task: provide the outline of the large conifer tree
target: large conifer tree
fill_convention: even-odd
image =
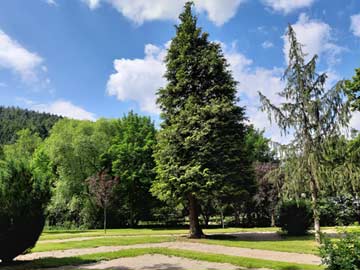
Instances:
[[[202,199],[206,196],[214,196],[222,191],[242,189],[247,179],[248,164],[243,162],[244,158],[243,150],[244,136],[244,109],[236,105],[236,84],[229,70],[219,44],[208,41],[208,33],[203,33],[201,29],[197,27],[197,19],[192,13],[192,3],[187,2],[183,12],[180,16],[180,22],[176,29],[176,36],[172,39],[165,62],[167,69],[165,76],[168,82],[166,86],[158,91],[158,103],[162,111],[162,128],[158,135],[158,144],[155,155],[157,165],[158,179],[154,184],[152,190],[160,199],[175,199],[187,203],[189,211],[190,229],[190,237],[197,238],[203,235],[199,222],[199,209]]]

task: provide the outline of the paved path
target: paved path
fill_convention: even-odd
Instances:
[[[190,242],[178,242],[171,242],[147,244],[141,244],[122,246],[106,246],[93,248],[73,249],[58,251],[53,251],[34,253],[23,255],[17,257],[18,260],[30,260],[47,257],[58,257],[56,258],[67,257],[104,252],[109,252],[137,248],[165,248],[186,250],[204,252],[208,253],[219,254],[252,258],[270,260],[294,263],[320,265],[321,260],[317,255],[283,252],[273,251],[254,249],[234,247],[230,247],[218,245],[214,245]]]
[[[196,270],[247,270],[244,268],[240,267],[227,263],[218,263],[203,261],[194,260],[190,259],[173,256],[168,256],[157,254],[148,254],[144,255],[135,257],[123,258],[107,261],[103,261],[98,263],[86,265],[78,266],[70,266],[57,268],[43,269],[44,270],[71,270],[94,269],[98,270],[100,269],[123,270],[183,270],[187,269]],[[253,270],[270,270],[268,269],[250,269]]]

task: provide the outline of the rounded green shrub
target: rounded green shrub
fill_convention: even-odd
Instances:
[[[45,221],[45,217],[44,212],[50,197],[50,190],[48,182],[43,179],[36,171],[31,170],[30,166],[22,162],[8,161],[0,161],[0,253],[0,258],[1,262],[7,262],[12,260],[17,256],[25,252],[34,246],[40,235],[43,229]]]
[[[311,209],[309,205],[306,201],[296,201],[292,200],[290,201],[286,201],[281,204],[279,211],[279,224],[283,231],[290,235],[297,236],[302,235],[306,235],[306,234],[310,227],[312,222],[312,214]]]

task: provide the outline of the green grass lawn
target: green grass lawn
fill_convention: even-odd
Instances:
[[[259,249],[275,251],[290,252],[312,254],[318,254],[318,244],[314,241],[314,237],[311,235],[303,237],[285,237],[280,240],[266,240],[260,241],[238,240],[234,238],[219,240],[210,239],[192,240],[188,241],[194,241],[208,244],[225,245],[223,246],[235,247],[248,248]]]
[[[41,234],[40,240],[44,240],[67,239],[81,237],[95,237],[104,236],[104,230],[46,230]],[[188,233],[188,229],[111,229],[107,231],[106,236],[147,235],[179,235]],[[227,228],[223,229],[204,229],[205,234],[231,233],[242,232],[267,232],[265,231],[275,232],[279,230],[278,228]]]
[[[325,268],[316,265],[300,264],[290,263],[267,260],[249,258],[233,256],[210,254],[203,252],[199,252],[162,248],[145,248],[143,249],[132,249],[113,252],[101,253],[65,258],[50,258],[40,259],[29,262],[20,263],[18,262],[11,266],[5,266],[0,268],[4,270],[13,270],[57,267],[71,265],[79,265],[98,262],[105,260],[110,260],[125,257],[133,257],[148,254],[158,254],[181,257],[190,259],[222,263],[229,263],[237,266],[251,268],[266,268],[280,270],[321,270]]]
[[[105,238],[100,238],[87,240],[66,242],[56,243],[44,243],[38,242],[36,246],[32,250],[31,252],[38,252],[58,250],[76,249],[83,248],[93,248],[101,246],[114,246],[129,245],[149,243],[158,243],[162,242],[175,241],[175,237],[169,236],[141,236],[137,237],[127,237]]]
[[[104,236],[104,230],[45,230],[40,237],[40,240],[44,240],[67,239],[81,237],[93,237]],[[186,229],[111,229],[106,231],[106,236],[115,236],[138,235],[160,235],[164,234],[175,235],[186,234],[190,231]],[[228,228],[224,229],[204,229],[205,234],[224,233],[249,232],[275,232],[279,230],[278,228]]]
[[[314,236],[312,235],[301,237],[289,237],[283,236],[278,240],[244,240],[234,237],[225,235],[218,238],[211,236],[207,239],[193,240],[189,240],[178,235],[182,234],[186,234],[187,230],[178,229],[174,230],[167,229],[163,230],[159,229],[115,229],[109,230],[106,237],[68,242],[56,243],[43,243],[40,241],[32,251],[33,252],[56,250],[61,250],[77,248],[89,248],[101,246],[123,245],[127,245],[147,243],[155,243],[179,240],[184,241],[193,241],[207,244],[224,245],[222,246],[249,248],[276,251],[290,252],[310,254],[318,254],[318,245],[314,240]],[[68,239],[78,237],[90,237],[94,236],[98,237],[105,236],[102,230],[89,230],[87,231],[45,231],[40,240],[61,239]],[[215,234],[243,232],[256,232],[273,231],[275,232],[279,229],[273,228],[254,228],[248,229],[228,228],[226,229],[214,229],[204,230],[208,234]],[[355,230],[352,226],[346,230]],[[170,236],[159,236],[168,234]],[[119,236],[117,237],[108,237],[109,236]],[[328,229],[336,229],[334,228],[325,228]]]
[[[208,244],[213,244],[234,247],[241,247],[267,250],[280,251],[314,254],[318,254],[317,244],[315,242],[312,235],[304,237],[283,237],[278,240],[265,240],[259,241],[239,239],[233,236],[225,235],[223,233],[250,232],[254,233],[271,231],[275,232],[279,230],[276,228],[255,228],[249,229],[228,228],[224,229],[213,229],[205,230],[205,234],[214,234],[205,239],[192,240],[179,235],[182,234],[187,234],[187,230],[183,229],[119,229],[109,230],[106,237],[100,237],[105,235],[102,230],[88,230],[84,231],[68,230],[46,231],[41,235],[41,240],[66,239],[81,237],[93,237],[98,236],[98,238],[57,243],[46,243],[38,242],[32,252],[38,252],[56,250],[61,250],[83,248],[92,248],[102,246],[116,246],[149,243],[158,243],[172,241],[193,241]],[[36,260],[19,265],[8,266],[4,268],[0,264],[0,269],[8,270],[39,268],[46,268],[70,265],[79,265],[113,259],[123,257],[137,256],[147,254],[158,254],[175,256],[198,260],[202,260],[212,262],[229,263],[238,266],[252,268],[264,268],[284,270],[320,270],[324,267],[313,265],[304,265],[266,260],[224,255],[211,254],[204,252],[200,252],[174,249],[160,248],[148,248],[132,249],[106,253],[100,253],[67,258],[48,258]],[[119,236],[117,237],[107,237],[109,236]]]

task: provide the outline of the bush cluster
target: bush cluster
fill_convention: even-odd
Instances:
[[[12,161],[1,161],[0,166],[0,258],[1,262],[6,262],[10,261],[17,256],[27,251],[35,245],[43,229],[45,222],[45,217],[44,213],[47,201],[49,200],[49,190],[48,186],[40,177],[36,177],[29,167],[21,162],[17,163]]]
[[[310,227],[312,223],[312,213],[311,208],[308,202],[304,201],[296,201],[292,200],[290,201],[286,201],[281,204],[279,211],[279,225],[283,231],[289,235],[296,236],[302,235],[306,235],[306,234]]]
[[[323,238],[321,247],[320,252],[322,259],[323,264],[326,265],[326,270],[356,270],[360,269],[360,234],[356,233],[346,233],[344,238],[332,240],[328,238]]]

